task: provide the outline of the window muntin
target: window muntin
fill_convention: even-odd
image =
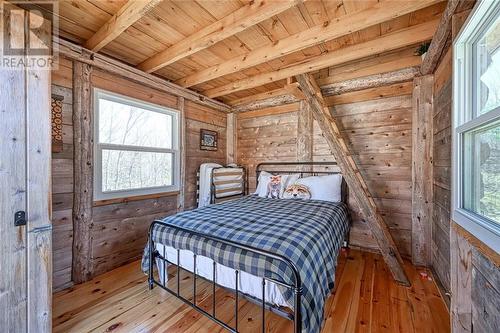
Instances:
[[[96,89],[94,95],[95,119],[95,157],[94,180],[94,198],[98,200],[172,191],[178,190],[179,184],[178,116],[176,111],[116,94]]]

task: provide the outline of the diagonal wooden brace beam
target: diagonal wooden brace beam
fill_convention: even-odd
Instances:
[[[349,187],[350,191],[358,205],[362,215],[369,225],[373,235],[377,242],[383,257],[390,269],[396,281],[405,285],[410,285],[409,281],[403,268],[403,261],[386,224],[378,211],[375,203],[368,190],[367,185],[350,153],[348,148],[340,133],[339,128],[335,120],[331,115],[328,107],[324,100],[319,87],[312,76],[307,74],[301,74],[296,77],[300,87],[308,102],[314,117],[318,123],[329,146],[336,159],[337,163],[341,170]]]

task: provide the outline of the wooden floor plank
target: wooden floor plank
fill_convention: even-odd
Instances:
[[[361,277],[360,295],[358,309],[357,319],[355,331],[358,332],[370,332],[371,327],[373,303],[373,298],[374,274],[375,266],[374,253],[365,253],[362,254],[365,258],[365,265],[362,278]]]
[[[450,332],[448,311],[429,272],[405,262],[405,269],[412,283],[412,287],[405,287],[396,283],[381,256],[377,254],[352,250],[340,254],[336,272],[336,286],[325,306],[325,320],[322,333],[341,332]],[[102,275],[88,282],[54,294],[53,306],[54,310],[53,325],[54,332],[139,332],[143,333],[158,332],[198,332],[205,333],[226,332],[223,328],[202,315],[171,295],[157,287],[149,292],[146,281],[146,277],[140,270],[140,262],[134,262]],[[241,298],[239,304],[239,327],[241,332],[259,332],[261,327],[261,308]],[[234,294],[218,287],[216,293],[217,314],[220,319],[232,326],[235,321],[234,315],[235,299]],[[266,311],[266,333],[292,332],[292,322]],[[198,278],[197,289],[197,304],[210,313],[212,309],[212,290],[209,282]],[[187,298],[192,298],[192,275],[185,271],[181,273],[180,293]],[[176,280],[173,276],[174,271],[169,270],[169,286],[176,289]]]
[[[394,310],[390,307],[389,286],[391,284],[392,280],[388,278],[390,274],[384,262],[377,257],[375,260],[373,296],[372,303],[373,305],[371,327],[371,332],[375,333],[378,332],[396,332],[391,324],[391,316]]]

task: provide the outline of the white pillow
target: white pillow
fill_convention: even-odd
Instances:
[[[342,180],[342,175],[338,174],[333,175],[319,176],[315,176],[307,177],[299,179],[294,183],[304,185],[308,187],[310,191],[312,200],[320,200],[334,202],[341,202],[342,198],[341,188]]]
[[[255,194],[256,194],[260,197],[267,197],[268,185],[270,181],[270,177],[273,176],[271,173],[265,171],[261,171],[259,175],[259,179]],[[288,186],[293,184],[299,179],[300,175],[298,174],[292,174],[290,175],[281,175],[281,186],[279,198],[282,198],[285,190]]]
[[[259,175],[258,182],[258,183],[255,194],[256,194],[261,197],[265,197],[267,193],[267,189],[270,179],[271,174],[265,171],[261,171]]]

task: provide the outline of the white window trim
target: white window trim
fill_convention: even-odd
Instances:
[[[93,88],[94,142],[94,201],[123,198],[143,195],[176,192],[180,190],[180,149],[179,134],[180,118],[178,110],[169,108],[111,92],[97,88]],[[99,129],[98,102],[100,97],[105,97],[106,99],[152,111],[170,115],[172,118],[172,149],[122,145],[116,144],[99,143]],[[161,152],[168,153],[172,153],[173,176],[172,185],[166,186],[148,187],[136,189],[132,189],[102,192],[102,149],[111,149],[134,151]]]
[[[462,183],[461,179],[463,166],[462,161],[462,149],[463,145],[461,134],[481,124],[485,124],[500,118],[500,107],[472,120],[473,104],[472,91],[476,88],[472,73],[473,60],[471,44],[477,35],[483,31],[485,26],[489,26],[495,17],[494,13],[500,9],[500,2],[496,1],[482,0],[475,7],[469,16],[453,45],[453,101],[452,124],[452,219],[477,238],[498,253],[500,253],[500,226],[486,218],[478,214],[462,208]]]

